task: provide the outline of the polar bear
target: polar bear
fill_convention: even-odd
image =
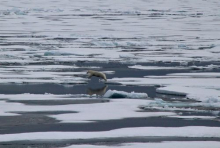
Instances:
[[[103,80],[107,81],[106,75],[104,73],[96,71],[90,70],[88,70],[87,75],[88,73],[88,78],[91,78],[93,76],[99,77],[105,79]]]

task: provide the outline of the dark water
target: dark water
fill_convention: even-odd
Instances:
[[[135,92],[141,92],[146,93],[150,96],[148,97],[154,97],[156,88],[153,86],[131,86],[111,85],[107,85],[103,84],[91,83],[92,84],[84,85],[75,85],[66,87],[62,85],[54,84],[41,84],[17,85],[0,85],[0,93],[3,94],[23,94],[23,93],[40,94],[48,93],[55,94],[90,94],[97,94],[102,93],[105,89],[106,86],[108,88],[105,90],[114,90],[130,92],[134,91]]]
[[[77,84],[73,82],[67,82],[62,84],[50,83],[40,83],[10,84],[6,81],[12,79],[6,75],[8,74],[20,75],[24,72],[33,70],[28,68],[19,72],[15,71],[8,72],[10,66],[17,68],[24,65],[77,65],[80,69],[66,69],[52,70],[49,72],[79,72],[88,70],[90,66],[97,66],[99,71],[114,71],[114,74],[107,74],[107,79],[132,77],[141,78],[145,76],[164,76],[171,73],[212,72],[220,72],[220,69],[202,70],[190,70],[188,66],[206,66],[211,64],[220,65],[219,58],[220,60],[219,52],[220,30],[219,23],[220,9],[219,0],[194,0],[178,0],[174,1],[168,0],[131,0],[119,1],[107,0],[103,1],[99,0],[84,1],[68,0],[29,1],[25,0],[2,0],[0,6],[0,71],[3,77],[0,77],[0,94],[9,94],[13,95],[26,93],[37,94],[43,94],[47,93],[56,94],[73,94],[90,94],[102,95],[109,90],[118,90],[118,91],[147,93],[151,100],[161,97],[164,101],[178,103],[195,103],[195,101],[185,99],[185,96],[177,96],[158,94],[155,86],[125,86],[117,83],[113,84],[106,84],[94,78],[81,84]],[[215,116],[215,120],[203,119],[196,119],[188,120],[176,118],[161,117],[141,118],[130,118],[114,120],[98,121],[94,123],[61,123],[47,115],[53,115],[70,113],[78,114],[78,111],[62,111],[16,112],[21,116],[0,116],[0,134],[8,134],[30,132],[63,131],[105,131],[129,127],[172,127],[197,126],[220,127],[219,120],[219,112],[213,115],[211,111],[218,111],[219,108],[195,106],[196,112],[186,111],[175,111],[179,116]],[[0,148],[50,148],[67,146],[74,144],[118,145],[122,143],[139,142],[182,141],[220,141],[220,138],[210,138],[160,137],[126,137],[102,139],[91,139],[47,141],[36,141],[0,142]],[[61,100],[8,100],[5,97],[2,102],[6,101],[9,105],[13,103],[20,103],[27,106],[55,106],[73,104],[90,104],[97,103],[104,105],[114,100],[98,98],[93,99],[92,98],[74,100],[61,98]],[[170,67],[181,66],[180,61],[189,61],[184,69],[156,70],[141,70],[128,68],[128,66],[138,65]],[[154,112],[162,110],[146,109],[140,110],[143,112]],[[134,58],[127,58],[119,57],[128,54],[134,56]]]
[[[5,130],[0,130],[0,134],[20,133],[39,132],[61,131],[72,132],[78,132],[83,131],[85,132],[106,131],[123,128],[134,127],[173,127],[196,126],[201,126],[220,127],[219,122],[219,121],[206,120],[198,119],[188,120],[176,118],[162,117],[137,118],[131,118],[115,120],[98,121],[93,123],[60,123],[57,121],[51,118],[45,116],[45,115],[58,114],[59,114],[58,112],[48,113],[44,112],[46,113],[38,114],[40,113],[34,113],[24,114],[18,118],[14,117],[1,117],[0,119],[5,121],[0,125],[3,126],[7,126],[3,129]],[[17,121],[10,125],[4,125],[11,121],[17,119],[15,120]],[[60,112],[60,115],[61,114],[66,112]],[[19,128],[16,127],[19,126]],[[202,115],[204,114],[199,114]]]

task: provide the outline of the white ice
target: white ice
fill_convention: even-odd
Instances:
[[[216,102],[220,102],[220,79],[218,78],[219,74],[217,73],[200,73],[202,74],[196,73],[190,73],[186,74],[182,73],[178,73],[176,74],[170,74],[166,76],[148,76],[144,78],[117,78],[109,79],[108,82],[115,82],[120,83],[124,85],[139,85],[146,86],[150,85],[157,86],[163,86],[161,87],[156,89],[157,93],[176,95],[183,95],[183,96],[187,95],[189,99],[193,99],[204,102],[209,102],[211,101]]]
[[[185,3],[172,0],[144,1],[138,0],[132,0],[128,2],[117,2],[117,7],[112,0],[102,1],[89,1],[86,3],[79,1],[72,3],[67,0],[59,1],[54,2],[50,0],[46,3],[42,0],[28,4],[26,0],[18,1],[14,0],[2,1],[0,8],[1,35],[6,38],[0,42],[1,46],[2,55],[8,55],[1,59],[0,62],[11,64],[15,63],[22,64],[36,63],[40,61],[47,62],[68,61],[72,62],[77,61],[100,61],[104,62],[115,61],[124,61],[127,56],[123,56],[125,53],[129,55],[134,55],[139,59],[132,59],[136,62],[152,62],[165,61],[172,62],[176,61],[180,62],[201,61],[219,61],[219,28],[216,24],[218,21],[219,11],[219,5],[216,5],[217,1],[188,1]],[[54,52],[59,54],[59,56],[44,56],[44,52]],[[91,52],[92,47],[92,54],[87,54]],[[88,19],[81,19],[85,17]]]
[[[188,148],[206,148],[211,146],[213,148],[219,148],[220,142],[214,141],[173,141],[169,142],[161,142],[155,143],[157,142],[151,143],[152,142],[140,143],[129,143],[114,145],[104,146],[106,145],[73,145],[65,147],[66,148],[147,148],[145,147],[154,148]]]
[[[165,70],[180,69],[188,69],[185,67],[186,68],[182,67],[169,67],[155,66],[145,66],[139,65],[135,65],[133,66],[129,66],[127,67],[136,69],[147,70]]]
[[[146,98],[149,96],[145,93],[138,93],[132,92],[130,93],[122,91],[112,90],[108,90],[104,95],[103,97],[106,98],[140,98],[138,99],[142,98]]]
[[[219,138],[220,136],[219,127],[215,127],[195,126],[186,126],[184,127],[144,127],[128,128],[124,128],[107,131],[95,132],[44,132],[28,133],[12,134],[8,134],[0,135],[0,142],[12,141],[29,140],[45,140],[43,141],[52,140],[61,140],[76,139],[80,139],[103,138],[110,138],[131,137],[162,137],[174,137],[172,136],[179,137],[200,137],[213,138],[211,137]]]
[[[16,101],[21,100],[32,100],[30,101],[35,100],[61,100],[59,101],[64,100],[75,100],[79,99],[77,100],[88,99],[92,99],[89,95],[83,94],[79,94],[71,95],[73,94],[57,95],[47,93],[43,94],[34,94],[26,93],[24,94],[0,94],[0,100],[18,100]]]
[[[202,66],[190,66],[189,68],[193,70],[206,70],[219,69],[220,67],[219,65],[215,65],[211,64],[212,65]]]
[[[35,106],[20,104],[22,103],[15,103],[3,101],[0,101],[0,115],[3,116],[7,116],[18,115],[12,113],[20,112],[53,111],[75,111],[79,113],[69,113],[54,115],[49,115],[49,117],[51,117],[66,123],[76,123],[91,122],[95,122],[98,120],[105,120],[118,119],[138,117],[148,117],[169,116],[176,115],[176,113],[168,112],[136,112],[139,111],[138,106],[146,103],[150,101],[151,100],[140,100],[122,99],[118,99],[116,100],[112,100],[109,102],[105,103],[83,104],[79,104],[59,105],[53,106],[47,105],[49,106],[43,105],[45,106],[35,105]],[[28,97],[27,99],[23,98],[20,97],[22,96],[10,96],[5,95],[5,99],[10,100],[30,100],[31,102],[31,95],[23,95]],[[58,100],[59,95],[55,96],[45,95],[45,97],[42,95],[38,95],[38,97],[42,97],[41,99],[37,99],[33,98],[33,100],[43,100],[44,98],[50,100],[54,97],[54,100]],[[68,98],[64,98],[63,96],[59,98],[61,100],[70,99]]]

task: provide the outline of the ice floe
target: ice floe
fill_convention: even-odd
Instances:
[[[0,38],[0,66],[1,70],[0,77],[0,83],[37,83],[78,84],[89,82],[85,77],[86,70],[96,68],[83,66],[88,62],[98,63],[103,62],[131,63],[129,68],[144,70],[173,70],[171,66],[164,67],[148,66],[141,66],[137,64],[157,62],[180,62],[180,66],[173,68],[176,69],[189,69],[193,72],[219,70],[219,65],[196,66],[198,65],[188,66],[195,62],[206,61],[210,63],[220,60],[219,47],[220,43],[219,10],[218,1],[195,1],[179,2],[159,0],[155,1],[130,0],[126,1],[117,1],[117,5],[111,0],[76,1],[72,2],[68,0],[56,1],[50,0],[46,1],[42,0],[30,2],[26,0],[9,0],[1,1],[0,10],[1,33]],[[156,89],[157,93],[183,95],[183,101],[189,100],[194,103],[175,102],[175,95],[169,103],[163,100],[131,99],[126,98],[134,98],[147,97],[147,94],[112,91],[106,92],[108,96],[120,95],[126,99],[112,99],[107,103],[55,105],[27,105],[17,102],[37,100],[41,101],[45,100],[50,101],[78,99],[88,99],[89,95],[54,95],[50,94],[38,95],[31,94],[9,95],[0,94],[0,116],[20,116],[19,112],[62,111],[75,111],[76,113],[54,115],[48,116],[65,123],[72,123],[95,122],[106,120],[117,120],[126,118],[153,117],[194,118],[194,116],[177,116],[176,110],[191,111],[196,110],[196,106],[203,111],[209,107],[217,108],[214,114],[219,115],[218,111],[220,106],[219,99],[220,81],[217,73],[213,74],[206,73],[185,75],[149,76],[142,78],[111,78],[108,83],[117,83],[127,85],[162,86]],[[154,138],[158,136],[167,137],[195,137],[220,138],[219,127],[204,127],[142,127],[128,128],[99,132],[43,132],[0,135],[0,141],[27,140],[47,140],[74,139],[131,137],[140,136]],[[170,142],[137,144],[126,144],[125,147],[175,147],[199,147],[218,147],[220,142],[204,141],[194,142]],[[157,108],[157,112],[142,112],[137,106],[146,104],[146,108]],[[76,62],[83,63],[81,66],[69,65]],[[196,116],[204,120],[205,116]],[[112,74],[111,70],[104,73]],[[57,64],[57,66],[47,65],[49,64]]]
[[[210,116],[169,116],[172,118],[176,118],[187,119],[191,120],[196,119],[203,119],[208,120],[206,119],[211,120],[216,119],[216,117]]]
[[[85,55],[71,53],[62,52],[52,51],[48,51],[44,53],[44,56],[65,56],[74,55],[79,56],[83,56]]]
[[[110,47],[108,48],[117,47],[131,47],[129,48],[134,47],[139,47],[149,45],[145,42],[136,41],[124,42],[126,41],[111,40],[94,40],[90,42],[92,43],[92,44],[98,47]]]
[[[48,9],[40,8],[26,9],[12,8],[13,9],[2,10],[0,11],[0,15],[28,15],[28,13],[34,13],[32,12],[36,13],[40,13],[53,12],[61,12],[64,10],[58,9]]]
[[[198,78],[202,78],[200,77],[205,78],[219,78],[220,77],[220,73],[216,72],[204,72],[206,73],[203,72],[201,73],[177,73],[167,74],[170,76],[185,77],[183,76]]]
[[[81,148],[119,148],[117,147],[124,148],[144,148],[148,147],[153,148],[184,148],[188,147],[195,148],[206,148],[210,146],[212,146],[212,148],[219,148],[220,142],[214,141],[172,141],[168,142],[158,142],[150,143],[152,142],[142,143],[138,143],[140,142],[134,143],[130,143],[120,144],[120,146],[116,145],[117,146],[111,145],[112,146],[98,145],[73,145],[65,147],[66,148],[76,148],[74,147]]]
[[[29,101],[40,100],[53,100],[51,101],[57,100],[61,100],[59,101],[66,100],[73,100],[80,99],[78,100],[87,99],[89,98],[89,95],[83,94],[77,94],[73,95],[69,94],[61,95],[56,95],[47,93],[43,94],[34,94],[27,93],[23,94],[0,94],[0,100],[12,100],[16,101],[23,100]]]
[[[172,101],[165,101],[161,99],[156,98],[154,101],[149,102],[144,105],[140,105],[139,108],[143,110],[150,110],[155,109],[153,110],[167,111],[171,111],[180,112],[178,111],[187,112],[195,112],[206,113],[210,113],[214,116],[195,116],[189,115],[191,116],[185,116],[181,114],[180,114],[177,116],[168,116],[170,117],[177,118],[190,119],[190,120],[194,118],[195,119],[202,119],[206,120],[207,119],[209,120],[214,119],[219,116],[219,112],[218,111],[220,107],[220,103],[212,102],[195,102],[184,100],[180,101],[176,101],[174,97]]]
[[[28,71],[32,72],[39,71],[37,72],[44,71],[54,71],[58,70],[60,71],[70,69],[74,70],[77,69],[98,69],[101,67],[93,66],[80,66],[80,67],[73,64],[74,65],[26,65],[12,66],[8,66],[0,67],[1,70],[4,71],[8,72],[9,71],[13,71],[28,72]],[[79,72],[72,72],[72,74],[77,73],[81,73]],[[69,73],[67,72],[66,72],[67,74]]]
[[[215,65],[211,64],[212,65],[202,66],[190,66],[189,68],[193,70],[206,70],[219,69],[220,67],[219,65]]]
[[[128,11],[130,10],[125,11],[114,9],[98,9],[98,11],[102,12],[100,13],[105,13],[110,14],[108,13],[113,14],[121,14],[125,15],[127,14],[130,15],[128,14],[132,15],[136,15],[141,14],[141,12],[137,10],[135,10],[131,11],[133,10]]]
[[[179,101],[173,102],[165,101],[161,99],[156,98],[155,100],[154,98],[154,101],[149,102],[144,105],[140,105],[139,108],[145,110],[152,109],[156,109],[166,111],[199,111],[193,108],[194,107],[198,105],[200,105],[200,104],[185,102],[177,102]],[[179,117],[181,118],[181,114]],[[173,117],[177,117],[179,116],[175,116]],[[191,118],[190,116],[187,117]]]
[[[86,78],[85,78],[74,76],[75,75],[82,74],[80,75],[87,73],[85,72],[75,72],[77,73],[71,72],[56,72],[38,71],[33,72],[31,71],[25,71],[22,73],[21,71],[18,75],[18,72],[5,72],[0,73],[1,84],[2,83],[21,83],[19,84],[26,83],[64,83],[84,83],[89,80]]]
[[[174,74],[169,74],[165,76],[148,76],[144,78],[114,78],[107,81],[110,82],[115,82],[120,83],[124,85],[143,85],[147,86],[148,85],[160,86],[162,87],[156,89],[157,93],[173,95],[177,95],[186,96],[186,98],[197,100],[197,101],[208,102],[212,101],[213,102],[219,102],[220,100],[220,93],[219,88],[220,90],[219,79],[219,74],[217,73],[176,73]]]
[[[62,121],[62,123],[68,123],[87,122],[95,122],[101,120],[108,120],[119,119],[137,117],[151,117],[166,116],[170,116],[175,115],[175,113],[167,112],[150,112],[146,113],[135,112],[140,109],[136,108],[142,103],[146,103],[146,99],[145,101],[141,100],[136,101],[134,100],[123,99],[123,101],[120,99],[116,101],[110,101],[109,103],[103,104],[98,104],[78,105],[73,106],[74,110],[75,111],[79,111],[79,113],[77,114],[67,114],[53,115],[49,116],[52,117]],[[120,107],[122,106],[127,106],[125,107]]]
[[[145,86],[149,85],[164,86],[172,85],[179,86],[196,87],[203,88],[216,88],[216,89],[220,88],[220,84],[218,83],[219,79],[213,78],[206,78],[208,79],[200,78],[196,78],[196,79],[188,77],[175,77],[165,76],[163,77],[159,76],[156,76],[152,77],[138,78],[134,77],[120,78],[113,78],[108,80],[108,81],[113,83],[114,82],[120,83],[124,85],[141,85]]]
[[[198,101],[207,102],[220,102],[220,95],[219,97],[220,92],[219,90],[211,89],[198,88],[192,87],[174,86],[168,86],[166,87],[157,88],[156,91],[156,92],[164,94],[178,95],[182,95],[188,97],[186,98],[193,99]]]
[[[120,58],[129,59],[134,59],[138,58],[138,57],[132,54],[120,54],[119,56]]]
[[[74,65],[29,65],[9,66],[4,66],[0,67],[1,70],[0,75],[1,82],[0,83],[20,83],[18,84],[27,83],[56,83],[61,84],[61,83],[65,84],[72,83],[87,83],[88,79],[86,74],[88,70],[95,69],[99,69],[102,67],[94,66],[77,66],[73,64]],[[108,74],[114,74],[114,71],[102,71],[103,73]]]
[[[28,133],[12,134],[8,134],[0,135],[0,142],[12,141],[33,140],[65,140],[82,139],[103,138],[110,138],[131,137],[174,137],[172,136],[181,137],[202,137],[211,138],[213,137],[218,138],[220,137],[220,133],[219,132],[220,128],[218,127],[193,126],[188,126],[184,127],[145,127],[125,128],[107,131],[97,132],[44,132]]]
[[[155,66],[145,66],[139,65],[135,65],[133,66],[129,66],[127,67],[136,69],[147,70],[166,70],[175,69],[173,70],[178,69],[188,69],[185,67],[169,67]]]
[[[130,93],[122,91],[112,90],[108,90],[104,95],[103,97],[106,98],[146,98],[149,96],[145,93],[138,93],[132,92]]]
[[[130,54],[141,55],[140,59],[132,59],[138,62],[171,61],[169,62],[180,61],[186,62],[195,61],[219,61],[220,57],[218,53],[219,43],[218,27],[216,24],[218,13],[218,7],[215,3],[199,2],[189,2],[190,8],[183,7],[178,3],[173,4],[172,2],[165,3],[155,2],[148,2],[152,6],[149,10],[144,7],[146,2],[140,1],[133,1],[125,3],[121,2],[116,6],[112,1],[99,2],[101,1],[89,2],[86,7],[81,1],[76,4],[70,4],[66,1],[57,1],[52,4],[46,3],[42,6],[43,0],[33,3],[27,3],[23,0],[20,6],[20,2],[8,1],[2,2],[0,14],[2,19],[1,24],[1,50],[4,49],[3,54],[14,55],[15,57],[13,61],[6,58],[1,60],[10,63],[33,63],[39,60],[44,62],[49,61],[98,61],[107,62],[113,60],[118,60],[122,61],[125,59],[120,57],[125,50]],[[26,49],[34,51],[38,58],[30,58],[31,54],[25,54]],[[46,53],[47,56],[39,57],[45,54],[45,51],[56,50],[58,53]],[[94,5],[98,3],[104,7],[96,8]],[[87,48],[92,46],[93,56],[85,53],[91,53],[91,48]],[[16,46],[25,46],[21,48],[16,48]],[[204,6],[209,6],[208,9],[204,9]],[[64,10],[59,6],[65,6]],[[89,19],[81,19],[86,16]],[[174,20],[170,25],[170,20]],[[7,52],[13,50],[13,53]],[[164,27],[168,29],[160,29]],[[109,48],[114,49],[109,51]],[[199,20],[195,23],[198,18]],[[19,60],[21,58],[24,60]]]
[[[95,122],[101,120],[108,120],[128,118],[137,117],[148,117],[169,116],[176,115],[176,113],[168,112],[136,112],[139,110],[138,107],[139,105],[144,104],[151,100],[141,100],[121,99],[117,99],[106,103],[84,104],[80,104],[58,105],[54,106],[46,105],[42,106],[38,105],[33,106],[31,105],[26,105],[19,103],[0,101],[0,105],[1,107],[0,112],[2,116],[11,116],[18,115],[17,113],[23,112],[50,111],[73,111],[79,113],[67,113],[55,115],[49,115],[49,117],[55,118],[61,122],[66,123],[74,123]],[[53,97],[55,101],[60,100],[60,101],[64,100],[71,100],[71,98],[63,98],[66,96],[60,96],[62,97],[57,96],[43,95],[36,95],[32,100],[43,100],[44,98],[52,101]],[[16,95],[15,96],[9,95],[2,96],[4,100],[17,100],[17,101],[22,100],[27,100],[31,101],[31,95],[27,94],[28,95]],[[41,97],[40,99],[35,97]],[[73,98],[74,100],[77,98]]]

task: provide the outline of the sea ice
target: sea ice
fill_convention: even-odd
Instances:
[[[176,73],[168,74],[168,76],[171,76],[184,77],[184,76],[196,78],[219,78],[220,77],[220,73],[216,72],[202,72],[198,73]]]
[[[134,56],[136,55],[130,54],[120,54],[119,56],[120,58],[129,59],[134,59],[139,57]]]
[[[129,66],[127,67],[136,69],[149,70],[164,70],[168,69],[166,70],[175,69],[173,70],[178,69],[188,69],[185,67],[169,67],[155,66],[145,66],[139,65],[135,65],[133,66]]]
[[[0,142],[15,141],[28,140],[65,140],[82,139],[103,138],[110,138],[131,137],[175,137],[195,137],[214,138],[212,137],[219,138],[220,136],[219,127],[194,126],[187,126],[183,127],[146,127],[124,128],[107,131],[95,132],[42,132],[30,133],[8,134],[0,135]]]
[[[45,106],[38,105],[32,106],[34,105],[25,105],[21,103],[10,102],[4,101],[0,101],[0,116],[11,116],[20,115],[15,113],[25,112],[58,111],[73,111],[78,113],[67,113],[55,115],[48,115],[48,116],[56,119],[64,123],[77,123],[92,122],[96,122],[99,120],[112,120],[128,118],[143,117],[147,118],[147,117],[170,116],[176,115],[176,113],[168,112],[138,112],[138,106],[146,103],[152,100],[144,100],[138,99],[140,100],[124,99],[114,99],[109,102],[105,103],[83,104],[79,104],[57,105],[56,106],[50,105],[43,105]],[[47,94],[49,95],[36,95],[33,100],[44,100],[44,99],[52,101],[53,99],[57,101],[58,100],[62,101],[63,100],[77,100],[77,98],[72,98],[67,95],[61,95],[59,98],[59,95],[53,95]],[[0,99],[9,100],[31,100],[33,95],[29,94],[24,94],[22,95],[2,95]],[[82,100],[86,97],[80,96],[78,97],[83,97]]]
[[[174,86],[176,85],[172,86],[169,86],[158,88],[157,87],[156,92],[164,94],[178,95],[182,95],[187,97],[188,99],[192,99],[203,102],[210,103],[220,102],[220,92],[219,90],[211,89],[200,88],[192,87]]]
[[[107,81],[111,83],[113,82],[122,83],[120,84],[127,85],[140,85],[144,86],[151,85],[156,86],[160,86],[162,87],[156,89],[156,92],[159,93],[173,95],[179,95],[186,96],[189,98],[194,99],[198,101],[206,102],[211,98],[215,98],[215,100],[220,100],[220,90],[219,92],[220,87],[219,74],[217,73],[194,73],[190,74],[190,73],[186,74],[182,73],[176,74],[170,74],[166,76],[148,76],[144,78],[135,78],[137,77],[129,78],[116,78],[110,79]]]
[[[44,53],[44,56],[68,56],[72,55],[79,56],[83,56],[85,55],[71,53],[62,52],[54,51],[48,51]]]
[[[220,68],[220,66],[219,65],[215,65],[211,64],[212,65],[202,66],[190,66],[190,69],[195,70],[209,70],[216,69]]]
[[[103,97],[106,98],[146,98],[149,96],[145,93],[138,93],[132,92],[130,93],[122,91],[112,90],[108,90],[104,95]]]
[[[214,141],[167,141],[165,142],[157,142],[137,143],[130,143],[120,144],[120,146],[116,145],[117,146],[111,145],[112,146],[98,145],[73,145],[65,147],[66,148],[100,148],[147,148],[145,147],[152,148],[186,148],[206,148],[211,146],[213,148],[219,148],[220,142]]]
[[[51,101],[58,100],[60,101],[65,100],[76,100],[89,99],[87,98],[92,99],[88,97],[90,96],[89,95],[83,94],[74,94],[76,95],[69,94],[61,95],[47,94],[49,93],[41,94],[34,94],[27,93],[23,94],[0,94],[0,99],[5,100],[18,100],[16,101],[23,100],[51,100]]]

